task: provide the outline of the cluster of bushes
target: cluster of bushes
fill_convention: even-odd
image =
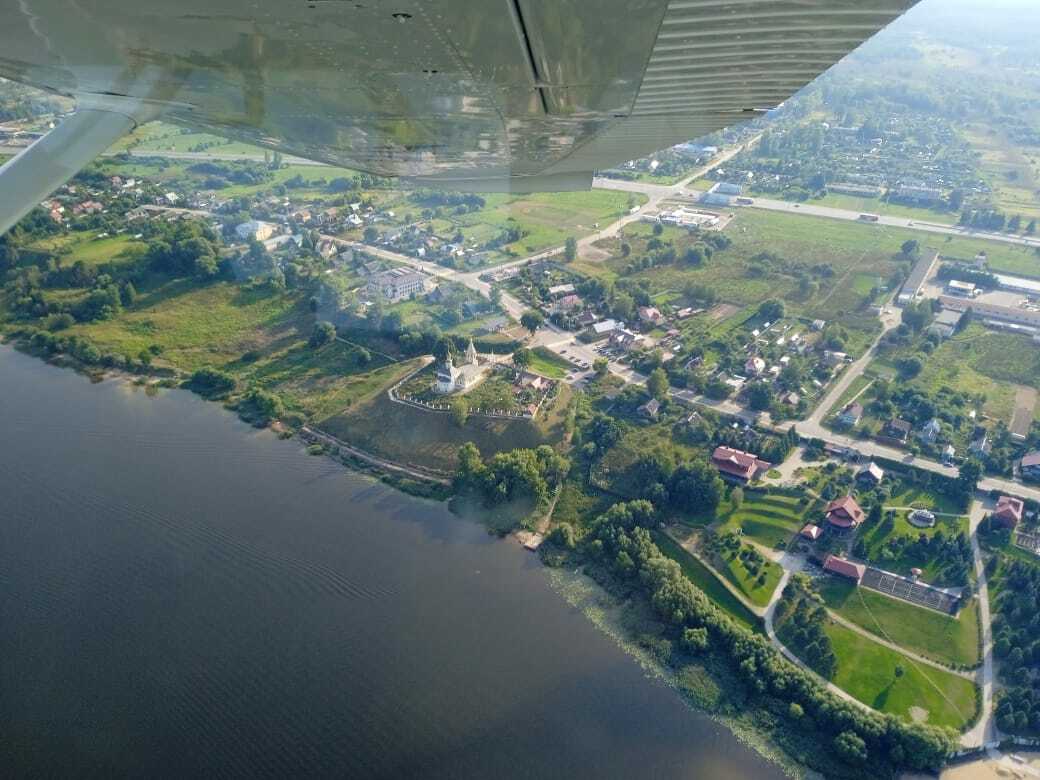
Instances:
[[[476,446],[470,442],[462,446],[459,451],[459,465],[455,479],[455,488],[460,493],[480,496],[485,507],[493,507],[516,502],[537,505],[549,499],[550,491],[561,483],[570,469],[570,461],[545,444],[534,449],[518,449],[498,453],[485,464]]]
[[[829,637],[825,632],[824,628],[828,620],[827,612],[819,596],[812,589],[811,581],[802,573],[791,580],[784,590],[775,617],[777,632],[782,642],[793,650],[824,678],[831,679],[837,670],[837,660]]]

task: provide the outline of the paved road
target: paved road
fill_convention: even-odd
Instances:
[[[982,709],[978,724],[963,735],[961,741],[966,746],[977,746],[999,741],[1002,737],[996,725],[994,707],[995,678],[994,674],[992,626],[988,588],[984,564],[977,536],[977,530],[980,523],[994,507],[992,500],[987,496],[980,496],[972,504],[969,519],[969,532],[977,581],[977,591],[982,639],[982,664],[979,670],[976,682],[982,692]]]

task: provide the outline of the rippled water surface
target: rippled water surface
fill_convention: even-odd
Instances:
[[[713,723],[690,711],[551,590],[532,555],[450,515],[442,506],[412,499],[302,452],[298,444],[254,431],[217,406],[176,390],[152,398],[117,381],[96,384],[0,346],[0,775],[117,776],[475,778],[586,777],[727,778],[778,776],[778,772]]]

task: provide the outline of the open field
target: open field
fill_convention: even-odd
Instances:
[[[1038,183],[1038,172],[1029,157],[1035,157],[1039,150],[1034,147],[1024,147],[1006,137],[1003,128],[980,124],[969,126],[963,134],[980,155],[980,173],[993,189],[993,194],[999,208],[1010,215],[1019,214],[1025,219],[1040,218],[1040,199],[1037,195]]]
[[[158,361],[185,371],[192,371],[203,366],[219,367],[238,359],[246,352],[286,347],[307,335],[313,316],[298,296],[261,289],[246,289],[229,282],[218,282],[200,287],[193,279],[163,282],[158,288],[143,291],[134,306],[111,319],[75,326],[68,332],[86,336],[102,351],[135,356],[142,350],[155,345],[161,349]]]
[[[891,202],[883,198],[860,197],[841,193],[828,193],[825,197],[810,199],[808,204],[860,212],[878,214],[884,216],[904,217],[921,221],[940,224],[955,224],[961,214],[943,210],[936,210]]]
[[[532,357],[530,368],[534,372],[553,379],[562,379],[573,366],[547,348],[537,347],[532,350]]]
[[[979,661],[977,608],[974,601],[962,609],[956,618],[863,588],[835,577],[827,577],[820,581],[819,588],[827,606],[845,619],[867,630],[918,654],[946,664],[974,667]]]
[[[929,724],[963,730],[974,718],[976,689],[971,680],[916,663],[909,658],[831,621],[825,628],[838,660],[838,667],[833,682],[859,700],[879,710],[892,713],[906,720],[923,720]],[[897,677],[897,667],[902,667],[903,675]]]
[[[96,238],[94,233],[72,232],[38,241],[30,245],[29,249],[58,255],[63,265],[68,267],[80,260],[87,265],[97,265],[111,263],[133,262],[142,255],[146,248],[143,242],[135,240],[128,234],[104,238]]]
[[[761,621],[749,610],[720,582],[716,576],[668,535],[655,531],[653,535],[655,541],[662,553],[679,563],[685,576],[700,589],[723,611],[740,624],[756,632],[762,632]]]
[[[486,458],[500,451],[558,443],[563,437],[565,411],[570,395],[569,389],[564,388],[550,411],[533,421],[524,419],[510,420],[472,416],[459,428],[448,413],[437,413],[393,402],[383,393],[317,422],[318,428],[374,454],[399,462],[408,463],[449,471],[456,467],[458,447],[471,440]]]
[[[779,544],[787,541],[806,524],[806,508],[799,506],[798,499],[792,496],[777,494],[766,494],[747,490],[742,504],[739,509],[733,511],[725,501],[720,507],[719,518],[722,530],[741,530],[743,536],[756,541],[768,547],[775,547]]]

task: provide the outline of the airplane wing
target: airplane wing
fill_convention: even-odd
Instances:
[[[381,175],[406,177],[411,185],[456,189],[516,191],[587,188],[593,172],[741,121],[776,106],[917,1],[911,0],[249,0],[21,0],[0,5],[0,76],[76,98],[89,112],[118,114],[132,125],[154,117],[275,150]],[[62,142],[90,133],[94,143],[84,143],[57,168],[74,168],[127,129],[125,121],[101,122],[96,115],[85,128],[69,127]],[[40,186],[58,187],[55,171]]]

